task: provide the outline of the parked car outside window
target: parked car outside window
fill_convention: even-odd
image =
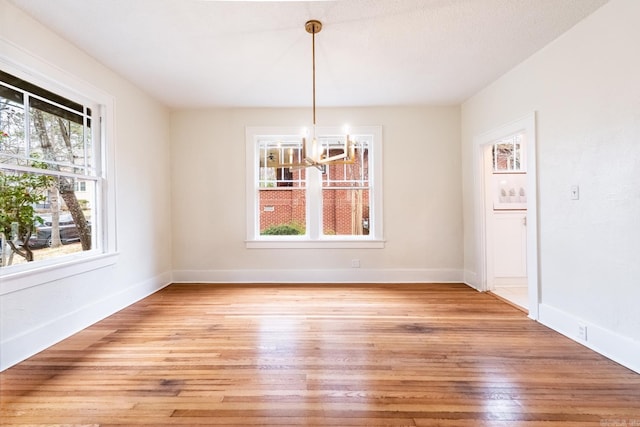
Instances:
[[[36,227],[36,229],[29,240],[29,247],[32,248],[50,247],[52,243],[52,219],[51,215],[40,215],[44,222],[40,225]],[[60,239],[63,245],[79,242],[80,238],[78,230],[70,214],[64,214],[59,216],[59,223]]]

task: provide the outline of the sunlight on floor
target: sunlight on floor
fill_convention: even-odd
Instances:
[[[528,309],[528,290],[526,286],[522,287],[496,287],[492,292],[500,297],[509,301],[514,304],[519,306],[526,310]]]

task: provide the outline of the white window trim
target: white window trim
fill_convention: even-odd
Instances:
[[[310,230],[309,236],[259,236],[257,210],[259,204],[258,195],[256,189],[259,149],[256,139],[262,135],[292,135],[300,133],[300,128],[290,127],[246,127],[245,131],[246,145],[246,237],[245,244],[247,248],[265,249],[274,248],[313,249],[320,248],[333,249],[344,248],[348,249],[357,248],[384,248],[383,229],[382,165],[382,126],[359,126],[349,128],[352,135],[363,134],[370,134],[374,136],[369,165],[369,176],[370,186],[373,190],[370,201],[370,209],[373,213],[374,220],[368,236],[323,236],[315,229]],[[343,130],[339,127],[316,127],[316,134],[340,134]],[[319,218],[315,217],[320,209],[307,205],[307,215],[315,216],[310,219],[310,224],[319,224]],[[311,200],[321,200],[321,195],[317,194]],[[308,188],[308,191],[318,192],[322,189]],[[313,173],[316,169],[308,168],[309,172]]]
[[[101,210],[96,212],[97,219],[102,225],[96,249],[57,258],[51,261],[43,261],[7,267],[0,270],[0,296],[31,287],[37,286],[115,264],[117,260],[115,186],[114,118],[115,100],[112,96],[75,76],[35,56],[5,39],[0,38],[0,66],[4,71],[59,95],[90,104],[99,104],[101,121],[99,121],[102,150],[100,158],[101,162],[100,186],[101,190],[97,196],[101,201]]]

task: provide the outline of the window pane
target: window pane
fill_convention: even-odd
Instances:
[[[323,189],[323,235],[369,235],[369,230],[370,213],[369,208],[369,189],[365,188],[359,188],[355,189]]]
[[[31,153],[49,164],[49,169],[57,170],[72,173],[82,174],[86,173],[86,168],[91,167],[92,160],[90,151],[85,148],[85,131],[88,140],[90,135],[89,128],[84,126],[83,118],[81,115],[69,112],[59,115],[54,114],[44,109],[36,108],[30,108],[31,122]],[[41,106],[47,103],[39,101],[37,105]],[[63,109],[53,110],[62,113]]]
[[[522,135],[520,134],[504,139],[494,144],[492,151],[494,171],[518,171],[522,170]]]
[[[353,141],[353,151],[350,155],[351,160],[347,159],[341,161],[337,161],[329,165],[322,177],[324,188],[355,187],[369,186],[369,140],[363,139]],[[338,147],[330,147],[327,152],[332,156],[337,154],[343,152],[343,146]]]
[[[93,233],[91,225],[94,214],[95,198],[95,181],[78,180],[73,187],[84,188],[86,191],[75,191],[71,194],[60,193],[56,194],[56,189],[51,189],[45,202],[38,207],[37,214],[44,220],[43,224],[38,225],[30,240],[30,246],[35,252],[35,260],[49,258],[61,255],[83,251],[80,242],[80,234],[83,229],[76,222],[81,222],[77,212],[73,212],[76,199],[81,213],[80,218],[84,217],[87,224],[86,230],[91,238]],[[56,208],[58,213],[57,217],[58,223],[57,232],[55,226]],[[88,244],[91,249],[94,239],[90,238]]]
[[[259,182],[259,226],[261,235],[294,235],[305,234],[306,225],[306,169],[301,166],[304,162],[302,151],[302,143],[301,139],[275,138],[260,141]]]
[[[92,180],[75,180],[71,178],[45,174],[37,174],[2,170],[0,174],[0,202],[3,213],[0,217],[2,239],[0,252],[2,261],[0,267],[22,264],[32,261],[48,260],[92,248],[96,233],[91,221],[95,217],[96,197],[96,182]],[[83,233],[85,234],[84,249],[81,242]],[[72,191],[76,187],[85,191]]]
[[[363,137],[354,137],[354,147],[349,159],[328,166],[323,177],[323,235],[368,235],[370,218],[369,205],[370,196],[368,171],[369,159],[369,140]],[[329,146],[329,155],[334,155],[343,151],[343,147]]]
[[[287,187],[303,187],[305,178],[303,153],[301,140],[292,140],[269,139],[260,141],[259,156],[259,188]]]
[[[16,164],[25,165],[27,156],[24,141],[24,124],[25,116],[24,112],[23,95],[18,92],[0,85],[0,163],[7,164]]]
[[[306,213],[306,189],[303,187],[293,187],[291,188],[283,188],[263,189],[259,190],[260,200],[259,206],[260,230],[261,235],[305,235]]]

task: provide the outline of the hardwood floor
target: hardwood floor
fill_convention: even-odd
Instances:
[[[524,313],[495,298],[458,284],[434,284],[426,285],[173,285],[155,294],[0,374],[1,425],[94,426],[150,425],[297,426],[573,426],[640,426],[640,376],[527,318]]]

